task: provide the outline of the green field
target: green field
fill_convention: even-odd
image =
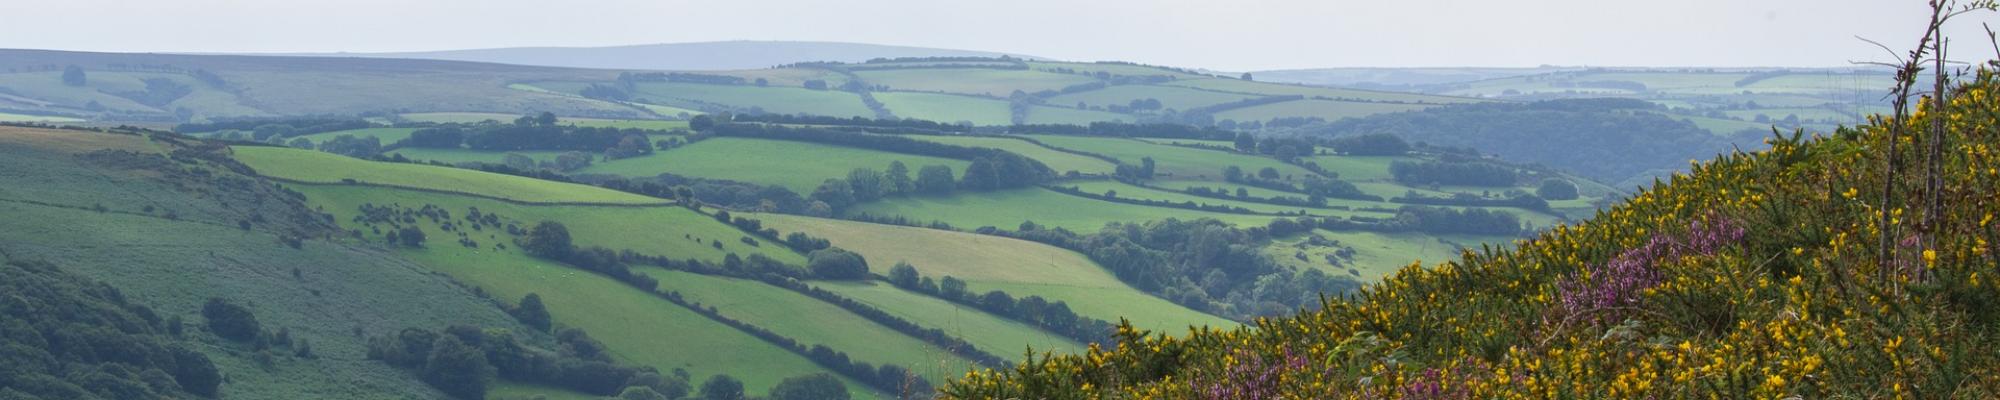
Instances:
[[[454,164],[472,162],[502,164],[507,154],[518,154],[529,157],[539,162],[551,161],[567,151],[542,150],[510,151],[504,152],[463,149],[424,148],[420,147],[407,147],[385,152],[384,155],[401,155],[411,160],[428,161],[436,161]]]
[[[1112,174],[1117,166],[1109,162],[1092,157],[1058,151],[1030,142],[1013,138],[999,137],[953,136],[912,135],[907,137],[915,139],[963,146],[993,148],[1011,152],[1025,156],[1043,163],[1059,174],[1074,171],[1084,174]]]
[[[0,122],[48,122],[52,123],[75,122],[80,122],[84,120],[70,117],[52,116],[34,115],[16,114],[0,112]]]
[[[1060,182],[1055,186],[1074,187],[1086,193],[1103,195],[1114,191],[1119,198],[1186,203],[1190,202],[1202,205],[1212,205],[1244,208],[1253,212],[1271,214],[1304,212],[1311,215],[1322,216],[1348,216],[1356,214],[1355,212],[1313,207],[1304,207],[1280,205],[1210,198],[1152,188],[1142,187],[1111,180]],[[1305,197],[1294,194],[1290,197]],[[1330,201],[1329,204],[1338,204]]]
[[[983,192],[962,192],[947,196],[915,196],[887,199],[856,205],[845,212],[849,215],[866,214],[882,216],[902,216],[919,221],[942,221],[963,229],[991,226],[1012,229],[1029,220],[1049,227],[1060,227],[1079,232],[1094,232],[1110,222],[1142,222],[1169,218],[1192,219],[1207,217],[1245,226],[1262,226],[1273,217],[1265,216],[1217,213],[1174,208],[1141,206],[1103,201],[1064,194],[1041,188],[1030,188]]]
[[[1404,156],[1364,156],[1325,155],[1307,157],[1303,160],[1314,163],[1324,170],[1337,174],[1340,179],[1350,181],[1387,181],[1394,178],[1389,171],[1390,164],[1396,161],[1420,161],[1416,158]]]
[[[385,146],[408,138],[418,128],[366,128],[360,129],[329,132],[298,136],[295,138],[303,138],[316,144],[345,135],[358,138],[375,137]]]
[[[561,123],[582,127],[591,127],[629,129],[664,130],[688,129],[688,121],[666,120],[623,120],[601,119],[564,119]]]
[[[1087,125],[1093,122],[1103,122],[1107,121],[1130,122],[1134,120],[1132,116],[1101,111],[1081,110],[1068,108],[1045,106],[1034,106],[1030,108],[1025,122],[1029,124],[1056,124]]]
[[[687,121],[632,119],[611,119],[563,117],[557,120],[561,124],[584,127],[603,127],[666,130],[687,128]],[[415,122],[444,123],[478,123],[488,121],[511,123],[522,115],[498,113],[470,112],[401,113],[402,118]],[[678,111],[669,107],[665,109],[654,111]],[[391,142],[385,139],[384,144]]]
[[[954,173],[961,173],[970,164],[966,161],[794,141],[725,137],[704,140],[678,148],[649,155],[595,164],[578,172],[636,177],[652,177],[662,173],[672,173],[687,176],[731,180],[781,186],[803,195],[809,194],[826,179],[844,178],[851,169],[864,168],[885,171],[892,161],[902,161],[914,173],[924,166],[943,165],[951,167]]]
[[[647,82],[639,84],[633,95],[635,99],[644,99],[643,103],[650,103],[685,108],[703,108],[704,104],[742,109],[759,108],[767,112],[786,114],[806,114],[845,117],[860,116],[871,117],[875,114],[865,106],[857,94],[834,90],[812,90],[799,87],[761,87],[749,85],[721,85],[667,82]],[[574,84],[579,90],[584,84]]]
[[[948,123],[968,122],[975,125],[1012,125],[1012,114],[1009,103],[1005,101],[986,98],[944,94],[912,92],[880,92],[871,94],[898,117],[920,119]]]
[[[1143,157],[1150,157],[1155,160],[1157,173],[1161,178],[1221,180],[1222,172],[1227,166],[1238,166],[1247,173],[1254,174],[1261,169],[1267,167],[1276,169],[1283,175],[1295,177],[1313,176],[1312,172],[1296,166],[1283,163],[1275,159],[1215,150],[1199,149],[1152,143],[1136,140],[1115,138],[1050,135],[1025,135],[1050,146],[1099,154],[1117,158],[1124,164],[1139,166]]]
[[[1208,78],[1206,79],[1184,79],[1167,82],[1164,85],[1231,93],[1254,94],[1266,96],[1287,95],[1297,95],[1309,97],[1324,97],[1338,100],[1440,104],[1474,102],[1480,102],[1484,100],[1409,93],[1387,92],[1294,85],[1248,81],[1226,78]]]
[[[809,347],[816,344],[847,353],[851,359],[877,365],[893,363],[904,366],[934,382],[943,382],[976,367],[971,361],[931,344],[888,328],[839,307],[799,293],[755,281],[720,277],[653,268],[636,269],[661,281],[659,290],[677,292],[687,301],[717,308],[722,315],[798,340]]]
[[[1295,267],[1317,269],[1335,276],[1346,276],[1361,282],[1374,282],[1418,260],[1428,265],[1457,258],[1459,246],[1476,249],[1483,243],[1510,247],[1514,238],[1497,236],[1435,235],[1410,232],[1392,233],[1330,231],[1322,229],[1275,240],[1263,250],[1272,260]],[[1333,253],[1334,247],[1299,246],[1310,235],[1317,235],[1334,242],[1339,246],[1355,249],[1353,257],[1342,261],[1343,265],[1335,266],[1326,262],[1323,256]],[[1300,260],[1294,256],[1299,253],[1305,253],[1308,259]]]
[[[1433,106],[1409,104],[1356,102],[1310,99],[1303,99],[1228,110],[1215,114],[1216,120],[1257,121],[1265,121],[1282,117],[1317,117],[1329,121],[1386,113],[1421,110]]]
[[[1091,107],[1126,106],[1133,100],[1150,99],[1159,100],[1164,108],[1181,110],[1260,97],[1256,95],[1238,94],[1199,90],[1180,87],[1148,85],[1117,85],[1095,90],[1059,95],[1047,99],[1048,104],[1060,106],[1071,106],[1081,103]]]
[[[294,189],[306,194],[315,204],[324,206],[341,221],[351,221],[362,204],[395,204],[407,208],[419,208],[427,204],[441,206],[458,217],[474,207],[485,213],[495,214],[525,229],[540,221],[549,220],[563,222],[579,246],[601,246],[615,250],[630,250],[643,254],[720,263],[730,252],[746,257],[756,253],[792,265],[805,265],[804,257],[780,245],[767,243],[754,247],[739,241],[748,234],[712,218],[681,207],[641,207],[562,205],[522,205],[475,197],[396,189],[335,184],[331,185],[294,185]],[[497,244],[513,245],[512,239],[502,230],[467,232],[469,239],[479,242],[484,249]],[[456,238],[443,231],[428,231],[439,246],[455,246]],[[719,249],[712,244],[719,241],[725,245]]]
[[[554,265],[513,252],[474,251],[454,246],[433,246],[427,249],[405,250],[398,253],[467,284],[477,286],[498,298],[515,301],[530,293],[539,294],[558,324],[581,328],[606,345],[618,361],[669,370],[682,367],[693,373],[696,383],[714,374],[728,374],[743,381],[747,390],[770,387],[786,377],[828,372],[808,359],[612,279],[568,267]],[[868,397],[868,387],[848,380],[848,390]]]
[[[869,305],[906,320],[915,321],[927,327],[940,329],[950,335],[964,339],[975,347],[998,356],[1011,358],[1030,348],[1037,352],[1080,354],[1085,346],[1074,341],[1029,325],[991,314],[976,308],[900,289],[883,282],[828,282],[814,282],[814,286]]]
[[[1156,67],[1119,63],[1097,63],[1075,62],[1045,61],[1028,61],[1027,63],[1032,69],[1045,71],[1060,68],[1067,69],[1081,73],[1088,73],[1093,74],[1102,72],[1114,75],[1135,76],[1171,76],[1179,79],[1198,78],[1203,78],[1207,76],[1190,74]]]
[[[885,85],[892,91],[912,91],[954,93],[1004,98],[1016,90],[1031,93],[1047,90],[1058,90],[1067,86],[1095,81],[1088,77],[1028,70],[978,69],[900,69],[896,70],[860,71],[854,73],[871,84]]]
[[[317,151],[276,147],[238,146],[233,148],[236,159],[250,166],[263,175],[292,180],[317,183],[341,183],[343,179],[352,179],[361,183],[451,191],[497,197],[526,202],[598,203],[615,204],[664,204],[670,201],[590,186],[550,181],[470,170],[426,165],[368,161]]]
[[[496,113],[470,112],[427,112],[425,113],[407,113],[399,115],[404,119],[415,122],[446,123],[476,123],[490,121],[505,123],[510,123],[523,115]]]
[[[1137,326],[1152,329],[1177,329],[1190,325],[1233,326],[1234,322],[1185,308],[1131,288],[1083,255],[1072,251],[1029,241],[978,234],[840,220],[769,214],[756,214],[765,226],[785,232],[802,232],[829,239],[834,245],[861,253],[870,260],[871,271],[883,275],[897,262],[908,262],[923,275],[935,279],[950,276],[966,280],[971,291],[985,291],[1003,289],[1016,298],[1032,295],[1065,302],[1080,315],[1112,321],[1127,317]]]

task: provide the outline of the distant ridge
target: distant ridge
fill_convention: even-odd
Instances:
[[[577,68],[641,70],[726,70],[767,68],[777,65],[810,61],[860,62],[879,57],[975,56],[986,57],[1008,56],[1035,59],[1040,57],[995,52],[836,42],[785,41],[721,41],[713,42],[673,43],[599,47],[526,47],[383,53],[309,53],[253,54],[271,56],[315,56],[426,59]]]

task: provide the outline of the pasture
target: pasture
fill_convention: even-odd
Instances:
[[[660,292],[677,292],[687,301],[706,307],[716,307],[723,316],[760,327],[799,341],[807,346],[822,345],[846,353],[851,359],[876,365],[897,364],[909,368],[912,372],[938,383],[956,377],[976,366],[971,361],[936,346],[881,325],[837,306],[793,291],[750,280],[736,279],[654,268],[634,269],[658,279]]]
[[[915,321],[926,327],[939,329],[954,337],[962,338],[977,348],[1002,357],[1012,358],[1031,348],[1037,352],[1051,352],[1073,354],[1081,353],[1085,346],[1075,341],[1020,322],[997,316],[976,308],[913,292],[903,290],[884,282],[874,281],[853,282],[823,281],[812,284],[817,287],[877,308],[903,319]]]
[[[1069,195],[1042,188],[1026,188],[985,192],[961,192],[946,196],[913,196],[887,199],[856,205],[845,211],[848,215],[867,214],[882,216],[902,216],[918,221],[942,221],[963,229],[991,226],[1013,229],[1025,221],[1082,232],[1096,231],[1111,222],[1140,222],[1173,218],[1183,219],[1212,218],[1244,226],[1258,226],[1266,223],[1273,217],[1265,216],[1217,213],[1173,208],[1143,206],[1110,202]]]
[[[1164,108],[1181,110],[1260,97],[1253,95],[1206,91],[1182,87],[1149,85],[1118,85],[1099,89],[1053,96],[1047,100],[1048,104],[1067,106],[1079,104],[1095,107],[1102,107],[1114,105],[1124,106],[1135,100],[1154,99],[1159,100]]]
[[[1379,103],[1310,99],[1302,99],[1249,107],[1232,109],[1214,114],[1216,120],[1257,121],[1265,121],[1282,117],[1315,117],[1330,121],[1368,116],[1378,114],[1420,110],[1432,107],[1427,105],[1391,103]]]
[[[0,122],[38,122],[55,123],[82,122],[82,119],[69,117],[37,115],[17,114],[0,112]]]
[[[1091,137],[1052,135],[1024,135],[1050,146],[1105,155],[1118,159],[1122,164],[1139,166],[1145,156],[1155,159],[1157,174],[1162,178],[1187,179],[1222,180],[1222,171],[1229,166],[1238,166],[1249,174],[1254,174],[1262,168],[1274,168],[1282,175],[1292,177],[1302,177],[1315,175],[1311,171],[1270,158],[1215,150],[1189,148],[1121,138]]]
[[[438,161],[456,165],[462,163],[473,162],[499,164],[503,163],[507,154],[520,154],[540,162],[553,160],[566,151],[543,150],[509,151],[503,152],[466,149],[425,148],[419,147],[407,147],[384,152],[384,155],[400,155],[411,160],[426,161]]]
[[[266,176],[313,183],[341,183],[349,178],[360,183],[461,192],[528,202],[598,203],[617,204],[666,204],[670,201],[590,186],[541,180],[479,171],[426,165],[369,161],[316,151],[277,147],[237,146],[232,148],[235,158]]]
[[[859,96],[852,93],[835,90],[813,90],[800,87],[790,87],[742,85],[722,85],[675,82],[646,82],[638,84],[637,89],[633,94],[635,101],[683,108],[704,109],[708,106],[718,106],[737,109],[759,108],[767,112],[786,114],[806,114],[845,117],[859,116],[874,117],[874,113],[863,104]]]
[[[709,217],[681,207],[637,207],[570,205],[524,205],[482,198],[387,188],[344,185],[291,185],[341,221],[351,221],[362,204],[393,205],[415,209],[427,204],[439,206],[459,217],[475,206],[483,213],[494,214],[524,230],[543,220],[562,222],[567,227],[578,246],[602,246],[616,251],[629,250],[642,254],[720,263],[727,254],[735,253],[742,257],[758,254],[792,265],[804,265],[806,258],[774,242],[751,246],[739,240],[749,234]],[[497,244],[514,245],[512,238],[503,230],[488,228],[484,231],[466,231],[467,237],[489,250]],[[455,235],[441,230],[426,230],[437,246],[458,246]]]
[[[949,69],[909,69],[858,71],[854,74],[871,84],[885,85],[892,91],[910,91],[950,93],[1005,98],[1016,90],[1031,93],[1047,90],[1059,90],[1067,86],[1095,81],[1095,79],[1083,76],[1027,70],[953,68]]]
[[[886,107],[899,117],[921,119],[946,123],[968,122],[975,125],[1010,125],[1013,120],[1009,102],[994,99],[957,95],[915,92],[879,92],[871,94]]]
[[[668,151],[660,151],[650,155],[599,163],[578,171],[582,173],[609,174],[631,177],[652,177],[663,173],[782,186],[802,195],[808,195],[826,179],[844,178],[850,170],[862,167],[884,172],[892,161],[902,161],[912,173],[927,165],[943,165],[951,167],[954,173],[962,173],[969,162],[960,160],[895,153],[850,147],[791,141],[747,138],[722,137],[704,140]]]
[[[1043,163],[1059,174],[1074,171],[1083,174],[1112,174],[1117,166],[1110,162],[1091,157],[1054,150],[1028,141],[1005,137],[954,136],[911,135],[906,137],[914,139],[962,146],[992,148],[1019,154]]]
[[[1250,81],[1228,78],[1207,78],[1205,79],[1185,79],[1172,81],[1162,84],[1164,85],[1227,93],[1248,94],[1265,96],[1294,95],[1309,97],[1322,97],[1339,100],[1370,102],[1388,102],[1438,104],[1480,102],[1484,100],[1423,94],[1375,91],[1295,85]]]
[[[295,138],[302,138],[316,144],[345,135],[360,138],[375,137],[385,146],[408,138],[417,128],[365,128],[359,129],[338,131],[296,136]]]
[[[1062,107],[1044,106],[1029,107],[1025,122],[1029,124],[1056,124],[1087,125],[1093,122],[1107,122],[1111,121],[1124,122],[1131,122],[1135,119],[1129,115],[1113,113],[1103,111],[1083,110]]]
[[[925,276],[935,279],[950,276],[967,281],[969,290],[980,292],[1002,289],[1016,298],[1032,295],[1065,302],[1080,315],[1112,321],[1127,317],[1137,326],[1148,328],[1178,328],[1190,325],[1234,326],[1233,322],[1192,310],[1142,292],[1125,284],[1083,255],[1069,250],[1030,241],[969,233],[851,221],[771,214],[755,214],[766,226],[785,232],[801,232],[828,239],[835,245],[863,254],[869,261],[872,272],[885,275],[896,262],[907,262]]]

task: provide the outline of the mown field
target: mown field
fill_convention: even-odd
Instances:
[[[669,201],[601,188],[470,170],[426,165],[367,161],[334,154],[300,149],[254,146],[238,146],[233,148],[236,159],[250,166],[263,175],[292,180],[316,183],[343,183],[343,179],[352,179],[360,183],[461,192],[528,202],[601,203],[614,204],[665,204]]]
[[[968,122],[975,125],[1008,125],[1012,123],[1012,113],[1008,102],[996,99],[946,94],[911,92],[879,92],[872,95],[898,117],[919,119],[949,123]]]
[[[759,254],[787,264],[803,266],[806,258],[774,242],[751,246],[739,241],[750,234],[685,208],[669,206],[640,207],[574,205],[525,205],[474,197],[376,187],[314,184],[292,186],[344,221],[351,220],[362,204],[393,205],[414,209],[427,205],[439,205],[458,218],[476,206],[482,213],[497,214],[504,220],[526,229],[543,220],[563,222],[578,245],[604,247],[678,259],[695,259],[719,263],[731,252],[742,257]],[[496,244],[515,245],[509,235],[497,229],[467,232],[469,239],[479,242],[482,248],[492,249]],[[427,231],[439,245],[456,246],[457,235],[442,231]],[[724,244],[719,248],[713,245],[717,242]]]
[[[1067,86],[1095,81],[1088,77],[1029,70],[980,69],[972,68],[953,68],[949,69],[904,69],[855,72],[856,75],[872,84],[885,85],[892,91],[940,92],[1004,98],[1017,90],[1030,93],[1048,90],[1058,90]]]
[[[305,139],[315,144],[321,143],[327,140],[331,140],[344,135],[359,138],[373,137],[379,139],[381,144],[388,145],[408,138],[418,128],[365,128],[363,129],[347,130],[304,135],[294,137]]]
[[[822,345],[847,353],[850,359],[877,365],[888,364],[901,365],[934,382],[943,382],[976,367],[971,361],[931,344],[888,328],[839,307],[799,293],[755,281],[711,276],[653,268],[643,268],[635,271],[659,278],[661,291],[676,292],[688,301],[714,307],[724,316],[754,325],[800,341],[807,346]]]
[[[1054,105],[1067,106],[1081,104],[1092,107],[1125,106],[1136,100],[1151,99],[1161,101],[1162,107],[1183,110],[1259,97],[1255,95],[1217,92],[1170,86],[1144,85],[1117,85],[1100,89],[1060,95],[1049,98],[1047,102]]]
[[[887,199],[856,205],[844,212],[848,215],[902,216],[918,221],[942,221],[963,229],[991,226],[1012,230],[1026,220],[1047,226],[1064,228],[1079,232],[1094,232],[1110,222],[1140,222],[1170,218],[1189,219],[1212,218],[1245,226],[1263,225],[1273,217],[1218,213],[1162,207],[1141,206],[1103,201],[1064,194],[1041,188],[1028,188],[985,192],[961,192],[946,196],[913,196]]]
[[[1003,290],[1017,298],[1032,295],[1066,302],[1080,315],[1112,321],[1127,317],[1137,326],[1153,329],[1179,329],[1189,325],[1234,326],[1234,322],[1185,308],[1130,287],[1081,254],[1044,244],[1008,238],[932,229],[772,214],[755,214],[766,226],[785,232],[802,232],[829,239],[835,245],[858,252],[867,257],[874,273],[885,274],[896,262],[908,262],[923,275],[937,279],[948,276],[966,280],[971,291]]]
[[[975,347],[1002,357],[1013,357],[1030,348],[1037,352],[1050,352],[1076,354],[1084,352],[1085,345],[1026,324],[991,314],[979,309],[933,297],[900,289],[883,282],[847,282],[827,281],[814,283],[814,286],[883,310],[898,317],[942,330],[953,336],[965,339]]]
[[[1000,137],[952,136],[910,135],[909,138],[928,141],[972,147],[994,148],[1022,155],[1043,163],[1059,174],[1074,171],[1083,174],[1112,174],[1117,166],[1110,162],[1092,157],[1059,151],[1030,142],[1012,138]]]
[[[1315,117],[1330,121],[1378,114],[1422,110],[1433,106],[1425,105],[1324,100],[1314,99],[1303,99],[1228,110],[1215,114],[1216,120],[1263,121],[1284,117]]]
[[[1238,166],[1249,174],[1254,174],[1262,168],[1275,168],[1283,176],[1301,177],[1313,175],[1310,171],[1266,157],[1253,156],[1216,150],[1190,148],[1159,144],[1136,140],[1117,138],[1046,135],[1024,135],[1050,146],[1099,154],[1116,158],[1123,164],[1136,166],[1142,164],[1142,158],[1149,157],[1154,158],[1157,173],[1161,178],[1221,180],[1223,170],[1229,166]]]
[[[969,162],[958,160],[802,142],[760,139],[723,137],[704,140],[678,148],[649,155],[595,164],[578,172],[636,177],[651,177],[666,173],[782,186],[802,195],[808,195],[826,179],[843,178],[853,169],[864,168],[885,171],[892,161],[902,161],[913,173],[924,166],[941,165],[951,167],[955,174],[962,173]]]

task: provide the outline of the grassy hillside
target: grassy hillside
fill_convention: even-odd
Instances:
[[[1030,188],[983,192],[963,192],[945,196],[913,196],[887,199],[856,205],[845,211],[848,215],[902,216],[918,221],[941,221],[967,229],[990,226],[1012,229],[1025,221],[1082,232],[1092,232],[1111,222],[1136,222],[1170,218],[1191,219],[1207,217],[1247,226],[1264,224],[1272,218],[1267,216],[1217,213],[1173,208],[1141,206],[1103,201],[1064,194],[1041,188]]]
[[[309,394],[328,397],[388,399],[443,396],[411,375],[366,358],[365,335],[383,335],[407,328],[465,324],[518,330],[522,328],[489,301],[420,266],[370,246],[308,239],[295,249],[283,243],[284,237],[331,235],[331,230],[272,185],[230,172],[226,165],[210,161],[173,162],[161,153],[183,146],[137,136],[77,131],[0,127],[0,169],[18,173],[0,174],[0,252],[9,260],[40,260],[105,283],[156,311],[162,317],[188,321],[187,337],[230,378],[221,388],[225,397],[278,398]],[[293,337],[309,340],[319,359],[276,356],[271,364],[261,363],[248,345],[228,342],[205,332],[199,310],[209,297],[222,297],[249,307],[267,329],[287,328]],[[550,339],[520,332],[523,341],[544,343]]]
[[[718,308],[722,315],[757,326],[800,341],[807,346],[824,345],[847,353],[851,359],[877,365],[891,363],[906,366],[914,373],[936,381],[958,376],[975,366],[971,361],[940,348],[882,326],[846,310],[796,292],[754,281],[695,274],[677,271],[647,269],[638,271],[659,278],[660,290],[675,292],[690,302]]]
[[[234,148],[234,158],[271,177],[314,183],[344,183],[344,179],[366,184],[466,193],[525,202],[554,203],[654,204],[665,204],[669,201],[589,186],[556,182],[462,169],[425,165],[367,161],[318,151],[276,147],[243,146]]]
[[[1116,158],[1123,164],[1136,166],[1142,164],[1142,159],[1148,157],[1155,159],[1158,173],[1164,178],[1221,180],[1223,170],[1229,166],[1237,166],[1252,174],[1263,168],[1275,168],[1283,175],[1302,177],[1312,175],[1310,171],[1269,158],[1239,154],[1222,151],[1190,148],[1151,143],[1132,139],[1045,135],[1024,135],[1049,146],[1099,154]]]
[[[1431,107],[1426,105],[1323,100],[1313,99],[1303,99],[1228,110],[1215,115],[1216,120],[1263,121],[1284,117],[1315,117],[1330,121],[1378,114],[1420,110]]]
[[[882,282],[830,282],[816,282],[815,286],[884,310],[899,317],[914,321],[923,321],[954,336],[964,338],[974,346],[992,353],[1012,355],[1030,347],[1039,352],[1053,352],[1069,354],[1081,353],[1086,346],[1074,341],[1038,328],[988,313],[979,309],[903,290]]]
[[[2000,317],[1995,311],[1996,203],[1989,198],[2000,177],[1992,168],[2000,102],[1991,94],[2000,82],[1983,70],[1969,88],[1954,91],[1949,108],[1918,111],[1905,137],[1880,124],[1818,137],[1774,139],[1770,151],[1720,156],[1575,226],[1558,227],[1509,250],[1468,251],[1454,261],[1403,269],[1379,285],[1297,316],[1263,320],[1253,329],[1203,331],[1175,338],[1128,331],[1117,350],[1083,356],[1058,356],[1005,371],[971,375],[946,389],[949,398],[1089,398],[1103,396],[1190,398],[1220,393],[1293,398],[1436,398],[1576,397],[1581,398],[1857,398],[1880,397],[1985,398],[2000,393],[2000,379],[1986,372],[2000,364],[1989,329]],[[1935,143],[1943,151],[1934,169],[1919,168],[1925,148]],[[1890,157],[1909,159],[1912,165],[1895,171],[1883,167]],[[1928,196],[1917,190],[1931,176],[1941,190]],[[1934,122],[1948,122],[1938,136],[1920,134]],[[1888,151],[1893,140],[1912,144]]]
[[[302,138],[316,144],[345,135],[361,138],[373,137],[379,139],[381,143],[385,145],[397,142],[408,138],[418,128],[365,128],[361,129],[328,132],[298,136],[294,138]]]
[[[1102,89],[1061,95],[1049,98],[1048,102],[1055,105],[1070,106],[1081,103],[1086,106],[1128,105],[1135,100],[1151,99],[1160,101],[1163,107],[1181,110],[1260,97],[1255,95],[1217,92],[1170,86],[1140,85],[1118,85]]]
[[[1087,77],[1028,70],[1014,70],[957,68],[953,69],[908,69],[856,72],[857,76],[872,84],[889,86],[890,90],[964,94],[990,97],[1005,98],[1017,90],[1030,93],[1047,90],[1059,90],[1063,87],[1094,81]]]
[[[372,111],[483,111],[518,114],[533,111],[550,111],[565,115],[640,116],[640,111],[620,105],[575,97],[508,89],[504,85],[517,80],[612,79],[617,72],[442,61],[345,58],[96,53],[31,50],[0,50],[0,76],[0,84],[20,99],[0,100],[0,106],[39,113],[80,115],[109,120],[173,121],[183,116],[196,119],[243,116],[353,114]],[[72,65],[82,68],[89,78],[84,86],[67,86],[60,81],[61,67]],[[212,75],[215,79],[198,79],[196,70]],[[147,79],[163,82],[148,89]],[[94,100],[102,109],[89,106]]]
[[[1012,125],[1012,112],[1008,102],[1000,100],[959,95],[911,92],[883,92],[872,95],[898,117],[912,118],[950,123],[968,122],[975,125]]]
[[[295,185],[294,189],[306,194],[315,204],[349,222],[362,204],[382,206],[393,204],[408,208],[420,208],[425,205],[435,205],[460,216],[474,207],[483,213],[499,215],[505,223],[525,229],[540,221],[549,220],[563,222],[577,242],[619,250],[630,250],[649,255],[719,262],[732,253],[742,257],[758,254],[792,265],[804,265],[805,257],[776,244],[749,246],[739,240],[752,235],[682,207],[638,207],[571,205],[525,205],[477,197],[387,188],[343,185]],[[479,242],[483,248],[492,248],[496,244],[513,245],[508,234],[499,229],[467,232],[469,239]],[[448,244],[456,238],[446,238],[447,232],[435,231],[436,239]],[[724,243],[720,248],[713,245],[718,242]]]
[[[802,232],[831,240],[834,245],[859,252],[868,258],[873,272],[887,275],[889,267],[901,261],[913,265],[922,275],[938,279],[948,276],[966,280],[971,291],[1004,290],[1015,298],[1036,295],[1049,299],[1065,301],[1079,314],[1109,321],[1128,318],[1136,325],[1162,329],[1180,329],[1190,325],[1233,326],[1233,322],[1191,310],[1131,288],[1081,254],[1035,242],[969,233],[848,221],[773,214],[757,214],[764,225],[785,232]],[[997,354],[1012,354],[1006,349],[991,351]]]
[[[865,149],[792,141],[724,137],[704,140],[678,148],[649,155],[596,164],[578,172],[608,174],[632,177],[651,177],[664,173],[748,182],[781,186],[803,195],[809,194],[826,179],[845,177],[850,169],[867,168],[884,171],[892,161],[902,161],[913,171],[929,165],[943,165],[951,167],[954,172],[962,172],[968,161],[885,152]]]
[[[911,135],[910,138],[928,141],[972,147],[994,148],[1022,155],[1043,163],[1059,174],[1074,171],[1083,174],[1110,174],[1114,172],[1116,165],[1107,161],[1087,156],[1055,150],[1032,142],[1005,137],[941,136]]]

